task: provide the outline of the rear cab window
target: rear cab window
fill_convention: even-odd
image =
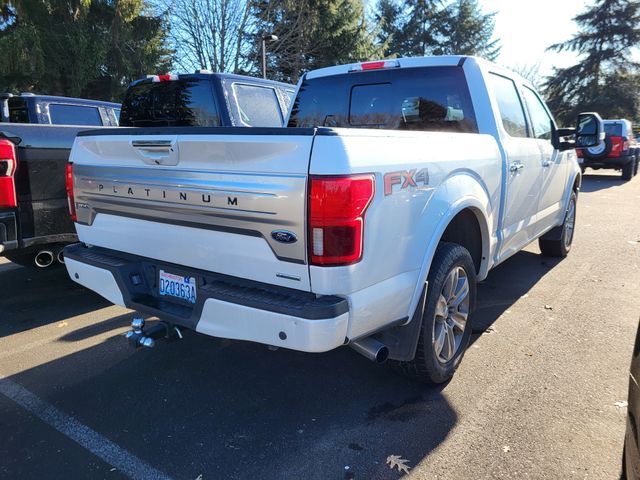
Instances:
[[[99,109],[95,107],[79,105],[49,103],[48,107],[51,124],[58,125],[79,125],[102,126],[103,124]]]
[[[293,105],[288,127],[314,127],[319,126],[403,130],[478,133],[476,118],[463,70],[459,67],[420,67],[397,70],[377,70],[322,77],[303,81]]]
[[[239,119],[243,126],[258,127],[281,127],[283,122],[280,103],[275,88],[265,86],[240,83],[233,82],[232,86],[232,90],[236,105]]]
[[[192,126],[215,127],[221,124],[219,111],[215,100],[211,81],[207,79],[187,78],[182,78],[178,80],[154,83],[150,81],[144,81],[131,86],[127,91],[120,113],[120,126]]]

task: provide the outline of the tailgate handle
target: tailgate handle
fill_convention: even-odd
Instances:
[[[178,162],[177,147],[177,143],[175,139],[150,139],[146,140],[132,140],[131,145],[146,164],[167,165],[176,165]]]
[[[173,142],[170,140],[134,140],[131,145],[136,148],[145,149],[159,149],[170,150]]]

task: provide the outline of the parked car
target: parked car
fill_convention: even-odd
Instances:
[[[49,267],[63,261],[62,247],[77,240],[75,229],[68,213],[65,176],[70,150],[77,133],[88,127],[50,125],[46,124],[30,125],[26,121],[56,122],[60,120],[59,109],[77,101],[73,109],[93,109],[93,116],[84,113],[65,117],[68,121],[77,123],[87,119],[108,120],[111,126],[118,125],[114,119],[119,105],[83,100],[24,95],[17,97],[6,97],[3,109],[8,119],[20,122],[0,124],[0,234],[0,254],[12,261],[27,266]],[[152,76],[133,83],[127,91],[122,108],[122,124],[128,126],[180,125],[193,127],[202,126],[281,126],[294,86],[244,76],[199,73],[194,75],[168,75]],[[152,158],[157,148],[153,145],[137,147]]]
[[[633,134],[631,121],[624,119],[616,120],[603,120],[606,137],[597,146],[577,149],[577,153],[582,173],[586,168],[599,169],[613,169],[621,171],[624,180],[630,180],[638,171],[638,163],[640,159],[640,147]]]
[[[622,479],[635,480],[640,480],[640,438],[638,428],[638,418],[640,418],[640,388],[638,381],[640,378],[640,323],[636,335],[629,375],[628,408],[622,465]]]
[[[308,352],[324,352],[347,344],[376,362],[390,358],[398,371],[431,384],[450,380],[464,353],[471,335],[477,284],[488,272],[537,238],[544,255],[564,257],[571,249],[581,177],[574,149],[598,144],[603,128],[598,114],[580,114],[578,129],[558,129],[546,105],[530,83],[500,66],[472,57],[451,56],[396,59],[339,66],[308,72],[302,79],[285,128],[232,129],[179,127],[90,131],[79,133],[71,153],[70,207],[81,243],[65,248],[66,266],[72,279],[119,305],[157,316],[164,321],[149,328],[138,318],[128,336],[133,345],[153,346],[158,338],[185,327],[210,336],[251,341]]]
[[[281,126],[289,108],[295,87],[288,84],[244,76],[201,71],[193,74],[151,76],[132,83],[127,91],[123,105],[120,121],[121,126],[151,127],[164,126],[194,126],[213,127],[226,126],[277,127]]]
[[[117,126],[120,112],[120,105],[115,103],[84,99],[26,93],[15,95],[5,93],[0,95],[0,121],[4,123],[36,124],[43,125],[73,125],[96,126]]]

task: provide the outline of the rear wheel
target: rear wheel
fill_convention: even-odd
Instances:
[[[463,356],[469,343],[471,332],[471,317],[473,312],[476,293],[476,276],[474,263],[470,254],[464,247],[456,244],[443,242],[437,248],[428,277],[427,295],[422,313],[422,322],[416,354],[413,360],[404,362],[390,361],[392,368],[406,376],[430,384],[441,384],[451,379]]]
[[[634,173],[636,169],[636,161],[634,158],[633,160],[625,165],[622,169],[622,178],[626,181],[631,180],[634,175]]]
[[[539,245],[542,255],[556,257],[566,257],[571,249],[574,233],[577,205],[577,197],[575,192],[572,192],[562,225],[553,229],[549,232],[539,239]]]

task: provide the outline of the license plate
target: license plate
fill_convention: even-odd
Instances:
[[[196,303],[196,282],[195,277],[182,276],[170,273],[160,269],[159,280],[159,294],[162,296],[169,296],[184,300],[194,304]]]

